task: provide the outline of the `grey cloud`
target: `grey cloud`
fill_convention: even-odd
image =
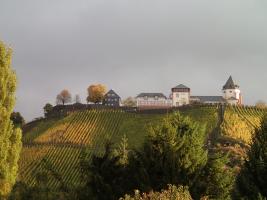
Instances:
[[[122,97],[133,96],[143,91],[160,91],[169,94],[171,87],[180,83],[190,86],[196,95],[219,95],[222,86],[231,73],[241,87],[247,104],[253,104],[259,99],[267,100],[267,95],[264,90],[266,84],[267,44],[267,2],[262,0],[226,0],[222,1],[206,0],[92,0],[48,0],[44,1],[28,0],[0,0],[0,38],[14,48],[14,56],[13,65],[17,72],[19,80],[18,101],[16,109],[22,112],[29,120],[42,114],[42,107],[47,102],[54,103],[56,94],[63,88],[69,88],[73,95],[80,94],[85,99],[87,86],[92,83],[101,82],[117,91]]]

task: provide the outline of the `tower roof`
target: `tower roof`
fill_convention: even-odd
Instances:
[[[226,83],[223,87],[223,90],[230,89],[235,89],[239,86],[235,85],[235,84],[232,78],[232,76],[230,76]]]
[[[173,88],[180,89],[191,89],[186,86],[182,84],[180,84],[176,86]]]

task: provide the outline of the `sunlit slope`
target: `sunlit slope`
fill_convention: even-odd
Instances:
[[[35,183],[34,177],[45,168],[52,169],[54,174],[49,179],[49,184],[52,187],[58,187],[61,179],[66,183],[70,185],[75,185],[80,183],[79,165],[80,155],[85,146],[90,153],[90,157],[93,153],[102,154],[106,143],[110,140],[115,146],[125,134],[128,139],[130,148],[138,148],[144,143],[146,132],[146,127],[151,124],[155,124],[162,120],[167,115],[150,115],[129,113],[117,110],[92,110],[74,113],[60,120],[50,120],[40,123],[33,129],[24,135],[24,145],[20,162],[20,171],[19,180],[31,184]],[[217,107],[201,107],[197,108],[193,108],[180,112],[188,116],[201,123],[207,125],[207,133],[213,129],[217,124]]]
[[[255,107],[251,107],[231,106],[227,106],[224,113],[224,119],[222,124],[221,125],[221,129],[222,135],[231,138],[238,140],[240,140],[245,143],[249,144],[256,128],[259,128],[261,123],[262,118],[266,112],[267,111],[263,109],[259,109]]]

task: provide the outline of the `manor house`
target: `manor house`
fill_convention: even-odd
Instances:
[[[191,96],[191,89],[188,87],[182,84],[176,86],[171,89],[171,93],[168,98],[162,93],[143,93],[139,94],[136,98],[137,102],[137,107],[151,107],[149,108],[158,107],[177,107],[190,104],[198,104],[196,103],[205,104],[222,104],[241,105],[243,102],[241,92],[239,86],[235,84],[231,76],[230,76],[226,83],[222,89],[222,96]]]

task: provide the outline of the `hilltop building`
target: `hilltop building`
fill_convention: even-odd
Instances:
[[[104,98],[102,104],[108,106],[118,107],[121,106],[121,99],[119,95],[113,90],[109,90],[104,96]]]
[[[177,107],[190,104],[222,104],[241,105],[243,102],[241,92],[238,85],[234,83],[231,75],[222,89],[222,96],[191,96],[191,89],[188,87],[182,84],[176,86],[171,89],[171,94],[168,99],[164,94],[160,93],[141,93],[136,97],[137,101],[137,107]]]
[[[186,86],[182,84],[179,85],[171,89],[172,91],[171,97],[172,101],[172,105],[173,107],[177,107],[189,104],[190,102],[190,88],[189,88]]]
[[[137,107],[171,107],[172,103],[172,101],[166,97],[163,93],[141,93],[136,97]]]

